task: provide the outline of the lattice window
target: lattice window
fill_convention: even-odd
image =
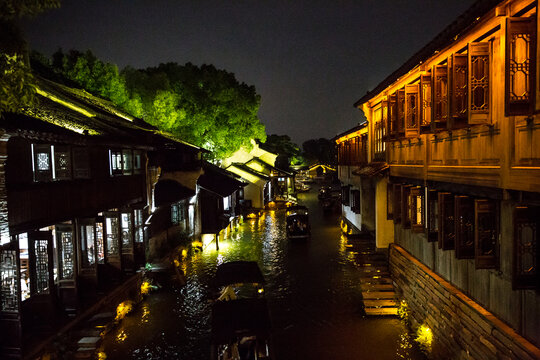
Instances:
[[[405,88],[405,92],[406,102],[405,104],[406,122],[405,134],[407,137],[416,136],[419,134],[419,126],[420,128],[419,119],[420,110],[419,107],[419,87],[418,83],[413,85],[407,85]]]
[[[475,264],[477,269],[496,268],[498,267],[498,247],[499,225],[499,218],[498,203],[493,200],[488,200],[483,199],[479,200],[475,200]]]
[[[445,128],[448,117],[448,70],[446,65],[436,65],[433,69],[433,104],[434,108],[433,113],[432,130]]]
[[[432,94],[431,75],[422,75],[420,83],[420,98],[421,110],[420,117],[421,127],[423,131],[430,130],[432,115]]]
[[[111,256],[115,257],[119,255],[119,222],[118,217],[114,216],[106,216],[106,238],[107,252],[107,256]]]
[[[178,225],[179,223],[179,205],[176,203],[171,205],[171,223],[174,225]]]
[[[418,187],[410,189],[409,200],[409,214],[411,225],[411,230],[418,233],[423,232],[424,228],[424,191],[422,187]]]
[[[397,131],[398,113],[397,108],[397,94],[393,94],[389,96],[388,109],[388,110],[387,133],[390,137],[395,138]]]
[[[449,60],[449,67],[448,71],[451,76],[450,82],[451,86],[450,95],[451,93],[451,115],[453,122],[452,127],[462,126],[466,123],[463,120],[467,119],[468,101],[468,55],[457,54],[453,54]]]
[[[52,148],[54,151],[54,161],[55,165],[54,174],[54,178],[57,180],[66,180],[71,179],[71,157],[70,148],[66,146],[53,146]]]
[[[469,55],[469,67],[470,71],[469,80],[469,124],[477,124],[489,122],[490,110],[490,62],[491,44],[487,42],[469,43],[468,53]]]
[[[132,151],[128,149],[124,149],[123,151],[122,149],[122,156],[123,172],[121,172],[125,175],[131,175],[133,172],[133,158]]]
[[[70,226],[57,225],[57,241],[58,243],[60,279],[63,280],[74,279],[74,259],[75,255],[73,243],[73,234],[72,230]]]
[[[32,144],[33,163],[34,181],[48,181],[52,180],[52,175],[51,152],[51,146],[42,144]]]
[[[433,242],[438,240],[439,222],[439,217],[438,210],[439,212],[438,197],[438,192],[435,190],[426,190],[427,201],[427,213],[426,228],[428,241]]]
[[[534,93],[535,66],[533,66],[535,59],[536,38],[535,31],[536,26],[534,17],[529,18],[507,18],[506,51],[506,74],[505,78],[506,92],[506,115],[525,115],[530,113],[534,107]]]
[[[405,119],[406,115],[405,108],[405,89],[401,89],[397,91],[397,125],[396,129],[398,137],[404,134],[405,130]]]
[[[404,229],[410,229],[411,225],[410,213],[411,203],[410,193],[412,185],[401,185],[401,224]]]
[[[118,175],[122,174],[123,170],[122,159],[123,161],[122,152],[123,151],[117,150],[111,150],[110,153],[110,161],[111,175]]]
[[[49,288],[49,261],[48,240],[34,240],[33,243],[34,247],[35,261],[35,293],[38,294],[48,292]]]
[[[134,212],[134,219],[135,243],[140,243],[144,242],[144,238],[143,221],[144,221],[143,217],[143,213],[142,209],[135,209]]]
[[[475,242],[475,232],[474,225],[475,221],[474,200],[467,196],[455,196],[455,241],[456,257],[459,259],[467,259],[474,258]]]
[[[2,311],[18,311],[19,306],[18,283],[17,250],[0,249],[0,303]]]
[[[122,212],[120,215],[121,219],[122,241],[122,250],[128,250],[132,249],[133,246],[132,241],[132,224],[131,213],[126,212]]]
[[[445,192],[438,193],[439,216],[438,247],[444,250],[450,250],[454,249],[455,245],[455,229],[454,206],[454,197],[452,194]]]
[[[104,264],[105,260],[104,236],[103,223],[101,222],[96,222],[95,226],[96,236],[95,240],[96,238],[97,258],[98,264]]]
[[[96,250],[95,245],[94,226],[90,224],[80,225],[80,231],[81,253],[81,268],[91,268],[95,266],[96,259],[95,258]]]
[[[516,206],[514,213],[514,260],[513,283],[514,288],[519,289],[527,289],[540,288],[539,280],[538,261],[539,242],[540,234],[539,228],[540,224],[540,207],[522,206]]]

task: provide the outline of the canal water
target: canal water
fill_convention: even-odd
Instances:
[[[246,221],[221,244],[218,252],[213,245],[199,253],[195,253],[185,265],[187,284],[183,286],[167,286],[151,294],[113,331],[106,335],[102,348],[107,359],[168,359],[205,360],[210,358],[210,299],[215,298],[215,290],[209,285],[218,264],[234,260],[257,261],[266,279],[265,294],[269,304],[276,358],[280,360],[317,359],[339,360],[344,359],[424,359],[402,322],[398,318],[376,317],[364,317],[361,306],[360,270],[354,263],[354,255],[348,252],[339,227],[339,214],[324,214],[318,203],[315,189],[299,195],[299,201],[310,209],[312,236],[308,242],[291,243],[285,237],[285,210],[268,211],[258,219]]]

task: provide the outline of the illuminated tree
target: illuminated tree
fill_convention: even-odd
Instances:
[[[305,161],[301,154],[299,147],[294,143],[293,143],[288,135],[280,135],[272,134],[267,137],[266,141],[263,146],[269,151],[279,155],[276,161],[276,166],[283,169],[287,169],[290,165],[294,166],[298,166],[303,165]]]
[[[33,16],[49,8],[60,7],[60,0],[0,0],[0,114],[5,111],[14,112],[18,111],[23,107],[32,104],[34,100],[35,89],[33,85],[33,78],[28,63],[26,47],[26,43],[17,22],[18,19],[25,16]]]

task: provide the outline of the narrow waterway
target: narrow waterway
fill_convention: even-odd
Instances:
[[[309,206],[313,237],[307,242],[290,243],[285,236],[285,210],[269,211],[259,219],[246,221],[225,241],[220,244],[220,250],[216,251],[214,246],[192,256],[185,266],[187,285],[164,288],[148,296],[134,312],[124,319],[120,326],[106,336],[103,349],[108,359],[180,359],[193,360],[210,358],[210,299],[214,298],[216,291],[208,286],[218,264],[233,260],[248,260],[257,261],[267,281],[265,292],[270,307],[276,358],[280,360],[296,359],[424,359],[411,340],[404,325],[397,318],[363,317],[359,271],[346,247],[338,225],[338,214],[328,215],[323,213],[318,203],[315,188],[311,192],[300,195],[300,203]]]

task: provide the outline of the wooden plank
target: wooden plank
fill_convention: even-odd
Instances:
[[[366,308],[371,307],[388,307],[397,306],[397,302],[396,300],[382,299],[377,299],[375,300],[365,300],[363,301],[364,305]]]
[[[364,310],[366,314],[366,315],[373,316],[396,316],[397,314],[397,308],[365,308]]]
[[[383,277],[376,275],[375,276],[363,277],[361,277],[360,282],[362,284],[392,284],[393,282],[391,278],[389,277]]]
[[[384,292],[362,292],[363,299],[394,299],[396,294],[392,291],[386,291]]]

